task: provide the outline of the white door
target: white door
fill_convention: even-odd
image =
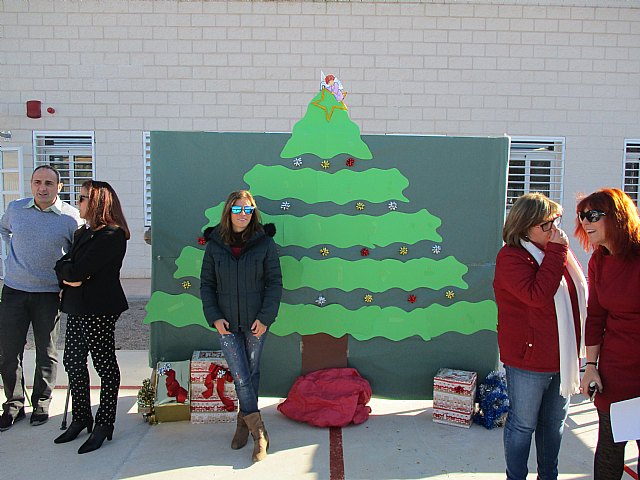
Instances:
[[[22,147],[0,147],[0,216],[4,215],[7,205],[13,200],[24,197],[23,166],[23,162]],[[4,264],[6,257],[6,246],[4,242],[1,242],[1,263],[0,278],[4,279]]]

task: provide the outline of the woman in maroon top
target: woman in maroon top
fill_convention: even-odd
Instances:
[[[614,443],[609,413],[610,403],[640,397],[640,220],[637,207],[625,193],[618,189],[602,189],[578,201],[577,210],[578,217],[575,233],[585,249],[593,248],[594,252],[590,260],[588,270],[589,292],[585,337],[587,355],[586,370],[581,382],[581,390],[585,395],[594,383],[597,389],[595,401],[599,417],[599,433],[594,462],[594,480],[620,479],[623,473],[625,442]]]
[[[498,340],[501,361],[505,364],[509,409],[504,434],[504,446],[507,480],[526,480],[528,473],[527,466],[533,433],[535,433],[538,478],[542,480],[556,480],[558,476],[558,456],[571,393],[577,393],[580,383],[578,354],[581,343],[581,321],[586,315],[586,283],[582,270],[569,248],[567,236],[559,227],[562,210],[560,205],[538,192],[521,196],[512,206],[503,229],[504,246],[497,255],[493,286],[498,310]]]

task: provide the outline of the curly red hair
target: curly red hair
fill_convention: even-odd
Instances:
[[[637,206],[625,192],[615,188],[603,188],[579,200],[576,209],[576,213],[593,209],[607,213],[600,221],[605,223],[605,237],[612,254],[627,256],[632,254],[636,255],[640,254],[640,219]],[[587,252],[591,248],[604,250],[605,246],[590,245],[587,235],[578,216],[574,233],[580,243]]]

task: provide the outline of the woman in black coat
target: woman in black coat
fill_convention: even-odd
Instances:
[[[268,328],[276,320],[282,291],[282,277],[276,244],[272,238],[275,229],[271,225],[271,236],[267,235],[261,223],[255,201],[250,192],[243,190],[230,193],[225,203],[219,224],[209,233],[201,273],[201,297],[206,321],[220,333],[221,348],[233,376],[240,407],[237,420],[237,428],[231,444],[233,450],[245,447],[250,431],[254,440],[253,462],[261,460],[266,456],[268,436],[258,408],[258,395],[260,372],[260,359]]]
[[[55,269],[62,288],[61,310],[68,314],[63,362],[68,375],[72,401],[73,420],[66,432],[55,439],[54,443],[64,443],[72,441],[86,428],[91,435],[78,451],[81,455],[100,448],[105,439],[111,440],[114,426],[120,380],[120,372],[116,357],[114,336],[116,322],[122,312],[129,308],[120,281],[120,271],[130,233],[118,198],[112,187],[106,182],[88,180],[82,184],[79,205],[80,215],[87,224],[76,231],[71,251],[56,263]],[[101,380],[100,404],[94,422],[91,409],[87,358],[89,351],[96,370]]]

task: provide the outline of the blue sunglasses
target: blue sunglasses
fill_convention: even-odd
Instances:
[[[254,212],[255,208],[256,207],[245,205],[244,207],[242,206],[232,206],[230,211],[234,214],[239,214],[244,210],[245,215],[250,215]]]

